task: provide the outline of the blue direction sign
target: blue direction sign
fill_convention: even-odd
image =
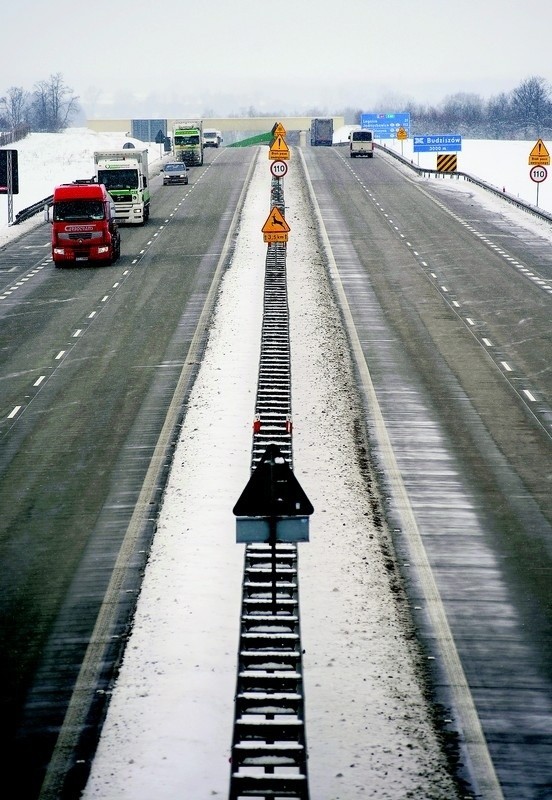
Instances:
[[[461,135],[447,134],[449,135],[435,135],[413,136],[413,152],[436,152],[440,153],[449,152],[456,152],[461,151],[462,138]]]
[[[375,139],[396,139],[398,130],[402,127],[410,136],[410,113],[397,113],[385,114],[363,113],[360,118],[360,122],[361,128],[371,130]]]

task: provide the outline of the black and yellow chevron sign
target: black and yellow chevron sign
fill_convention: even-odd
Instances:
[[[456,154],[437,154],[437,172],[455,172],[457,168],[457,158]]]

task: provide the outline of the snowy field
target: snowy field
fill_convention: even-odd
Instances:
[[[269,204],[270,175],[263,149],[245,203],[234,259],[224,278],[208,345],[183,424],[130,639],[84,800],[202,800],[227,796],[244,546],[235,545],[232,509],[248,477],[261,319],[263,270],[266,248],[259,233]],[[356,467],[353,419],[357,408],[352,369],[345,358],[347,346],[311,225],[309,207],[292,158],[285,184],[287,215],[293,232],[288,248],[289,291],[292,344],[295,472],[316,510],[311,520],[311,542],[301,546],[301,595],[311,796],[317,800],[406,800],[457,800],[438,745],[417,673],[415,651],[389,583],[384,544],[374,532],[363,477]],[[80,129],[58,135],[34,134],[19,144],[22,207],[50,194],[55,184],[89,175],[93,150],[123,145],[124,135],[99,135]],[[467,142],[459,168],[533,202],[527,159],[533,143]],[[544,230],[543,224],[501,202],[501,210]],[[0,245],[15,233],[1,222]],[[552,196],[541,191],[541,205],[552,211]],[[461,181],[451,181],[451,190],[469,190]],[[150,145],[150,160],[159,153],[159,145]]]

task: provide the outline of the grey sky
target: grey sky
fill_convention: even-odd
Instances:
[[[0,58],[1,94],[12,85],[31,90],[36,82],[59,72],[78,96],[88,116],[174,116],[191,113],[224,115],[249,109],[297,112],[315,107],[333,113],[347,106],[373,111],[385,100],[439,103],[446,96],[460,91],[477,93],[486,98],[515,87],[525,78],[538,75],[552,82],[552,5],[546,0],[454,0],[398,0],[294,1],[222,0],[162,0],[158,3],[100,1],[84,4],[68,0],[18,0],[2,12],[4,34]]]

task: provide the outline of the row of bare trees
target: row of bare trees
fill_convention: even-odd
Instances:
[[[381,113],[410,112],[411,122],[411,135],[456,133],[471,138],[521,139],[552,138],[552,85],[542,77],[534,76],[524,80],[513,90],[484,100],[479,94],[459,93],[450,96],[437,106],[421,105],[411,101],[400,108],[382,106],[375,109],[345,109],[342,113],[348,123],[359,122],[362,111],[376,111]],[[80,111],[77,97],[73,95],[73,90],[66,85],[61,74],[57,73],[36,84],[31,93],[19,87],[11,87],[0,99],[0,129],[7,131],[27,130],[51,132],[58,132],[66,128]],[[310,116],[328,116],[327,112],[309,112]],[[256,116],[260,114],[250,109],[251,115]]]
[[[449,96],[438,106],[426,106],[408,102],[404,108],[378,108],[377,113],[410,112],[411,126],[411,135],[456,133],[468,138],[524,140],[535,138],[552,138],[552,87],[548,81],[538,75],[526,79],[510,92],[502,93],[487,100],[476,94],[470,93],[459,93]],[[356,112],[354,122],[360,122],[360,112]]]
[[[44,80],[37,82],[32,92],[25,91],[22,87],[11,87],[7,90],[5,95],[0,97],[0,128],[6,131],[28,130],[48,132],[58,132],[66,128],[79,110],[78,102],[79,98],[73,95],[73,90],[67,86],[61,74],[57,73]]]

